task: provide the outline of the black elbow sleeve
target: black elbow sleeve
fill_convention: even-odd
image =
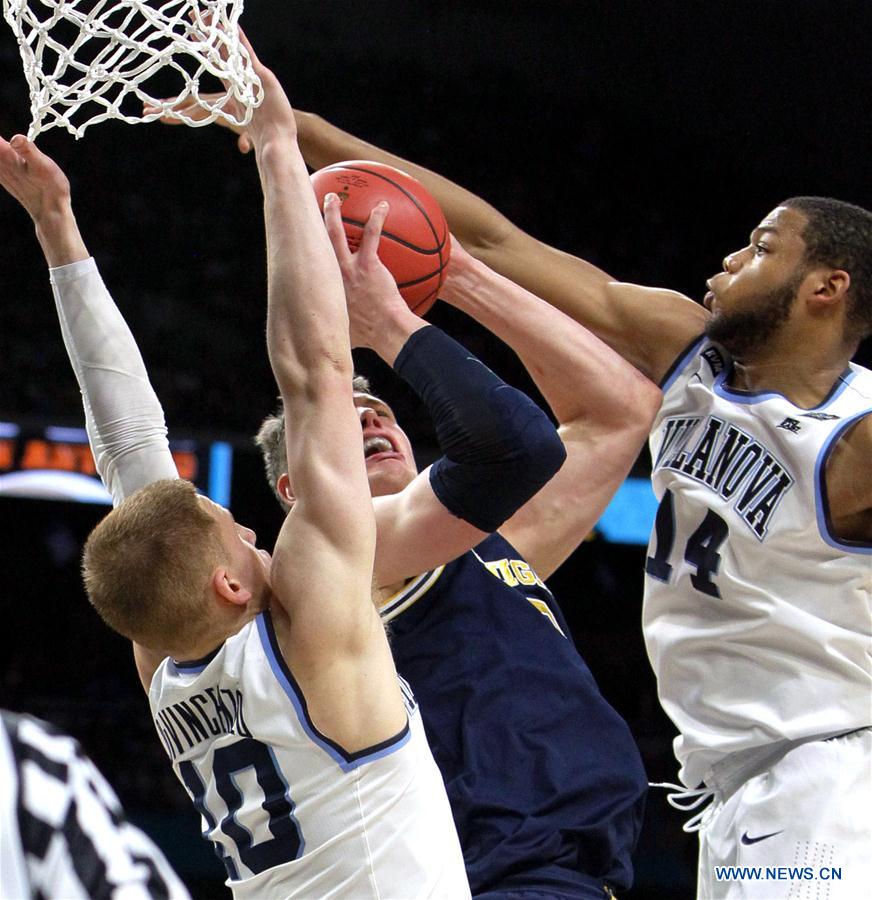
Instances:
[[[476,454],[477,459],[456,459],[446,454],[433,465],[430,472],[430,482],[436,496],[449,511],[485,532],[495,531],[542,488],[561,467],[566,457],[564,445],[548,417],[525,394],[504,385],[491,394],[488,418],[495,433],[491,434],[488,452]]]
[[[507,385],[463,347],[433,326],[413,332],[393,366],[426,403],[444,456],[431,467],[430,482],[435,494],[449,511],[484,531],[494,531],[530,498],[557,472],[565,458],[565,449],[551,421],[525,394]]]

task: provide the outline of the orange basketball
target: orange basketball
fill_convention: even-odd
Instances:
[[[396,168],[380,163],[365,161],[347,161],[328,166],[314,173],[311,179],[321,208],[326,194],[334,191],[340,198],[342,219],[350,248],[355,252],[360,243],[364,226],[376,204],[384,200],[389,206],[378,249],[378,256],[396,280],[399,291],[412,311],[423,316],[434,303],[443,280],[450,253],[449,229],[438,203],[419,182]]]

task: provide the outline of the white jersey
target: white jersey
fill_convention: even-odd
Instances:
[[[417,705],[401,679],[409,724],[396,737],[363,751],[348,753],[317,730],[308,715],[305,699],[281,654],[269,614],[264,612],[205,659],[190,664],[164,660],[154,676],[149,695],[156,727],[176,771],[202,817],[205,838],[212,841],[228,872],[228,884],[236,898],[392,898],[469,898],[469,890],[459,844],[442,780],[427,744]]]
[[[674,743],[683,782],[691,788],[711,779],[711,766],[749,759],[778,743],[833,735],[869,725],[872,718],[872,612],[872,547],[838,540],[830,526],[824,480],[825,465],[837,440],[864,415],[872,412],[872,372],[851,364],[824,402],[812,410],[798,408],[778,393],[744,393],[728,387],[731,362],[724,352],[703,338],[679,359],[664,384],[664,402],[650,434],[654,489],[660,504],[648,551],[643,622],[648,652],[657,677],[661,702],[681,733]]]

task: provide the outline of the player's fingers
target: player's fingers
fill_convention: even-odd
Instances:
[[[201,37],[204,36],[213,19],[213,14],[212,10],[202,10],[194,6],[189,10],[187,15],[192,24],[190,31],[197,31]]]
[[[168,104],[174,113],[161,114],[168,108],[161,105],[143,103],[143,116],[160,114],[157,120],[163,124],[172,125],[185,124],[186,119],[196,122],[202,121],[210,115],[209,110],[205,109],[192,99],[176,104],[170,99],[159,102]],[[218,125],[238,134],[242,134],[240,127],[219,116],[213,121]],[[225,94],[201,94],[201,99],[211,102],[223,99]],[[241,152],[248,152],[247,148]],[[177,117],[183,115],[184,119]]]
[[[10,140],[9,144],[24,165],[28,165],[39,161],[42,155],[33,142],[29,141],[23,134],[16,134]]]
[[[350,259],[351,255],[341,217],[340,202],[337,194],[330,192],[324,197],[324,219],[326,228],[340,266],[344,266]]]
[[[262,65],[247,36],[241,27],[237,26],[240,42],[248,53],[254,67],[256,68]]]
[[[239,42],[249,56],[255,70],[263,67],[249,40],[241,27],[236,25]],[[225,63],[229,57],[230,39],[227,32],[222,23],[218,22],[216,29],[223,35],[219,48],[219,56]],[[201,14],[200,22],[207,27],[211,27],[215,14],[211,11],[207,11]],[[199,24],[196,17],[192,15],[192,19],[195,24]]]
[[[163,107],[150,104],[144,102],[142,112],[143,116],[153,115],[159,113],[163,113]],[[163,124],[174,125],[184,124],[182,120],[170,115],[161,114],[158,120]],[[182,106],[176,108],[178,112],[188,112],[183,104]]]
[[[206,32],[211,29],[215,18],[214,10],[201,10],[197,8],[193,8],[187,13],[194,26],[202,32]],[[226,29],[223,25],[219,18],[215,26],[215,30],[220,36],[219,43],[217,48],[220,59],[226,63],[229,57],[229,48],[230,40]]]
[[[8,171],[17,160],[17,155],[11,147],[10,143],[0,136],[0,176]]]
[[[363,258],[368,258],[377,254],[376,253],[385,219],[389,211],[389,207],[387,201],[380,201],[372,210],[365,226],[359,250]]]
[[[158,99],[156,103],[143,102],[143,115],[165,112],[171,110],[178,113],[183,113],[193,119],[198,120],[207,116],[206,110],[191,98],[168,97]],[[205,93],[200,95],[201,100],[211,104],[221,100],[225,94],[216,93]],[[178,120],[162,116],[161,120],[169,124],[178,124]]]

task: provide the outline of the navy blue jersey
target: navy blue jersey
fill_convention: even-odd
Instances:
[[[496,890],[529,889],[573,896],[603,896],[592,888],[604,882],[616,890],[628,888],[632,880],[631,856],[641,826],[647,783],[640,757],[625,721],[607,704],[575,647],[554,597],[512,546],[496,533],[450,564],[416,578],[383,605],[382,614],[390,622],[392,647],[398,671],[409,681],[419,701],[428,739],[445,781],[474,895]]]

